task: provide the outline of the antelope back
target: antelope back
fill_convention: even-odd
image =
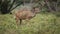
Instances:
[[[21,19],[25,19],[29,17],[33,16],[33,14],[30,10],[26,9],[25,9],[21,11],[19,11],[16,13],[15,13],[18,18]]]

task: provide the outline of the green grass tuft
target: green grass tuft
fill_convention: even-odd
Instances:
[[[46,14],[40,13],[42,14],[37,14],[35,17],[30,20],[29,21],[29,22],[24,21],[23,20],[22,25],[17,25],[15,19],[14,20],[13,15],[5,14],[7,15],[0,15],[0,34],[60,34],[60,17],[55,17],[57,16],[51,13]]]

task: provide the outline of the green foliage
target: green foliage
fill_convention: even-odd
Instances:
[[[2,0],[4,1],[1,0],[0,3],[0,11],[2,14],[6,14],[9,13],[14,9],[20,5],[24,3],[20,0]]]

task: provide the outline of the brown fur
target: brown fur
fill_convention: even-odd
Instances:
[[[35,8],[31,10],[27,10],[26,8],[22,10],[15,13],[16,18],[16,22],[18,22],[20,19],[20,24],[22,23],[22,19],[23,20],[29,19],[28,20],[32,18],[36,15],[37,12],[38,14],[38,8],[35,9]]]

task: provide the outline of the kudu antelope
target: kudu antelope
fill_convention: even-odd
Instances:
[[[25,8],[26,9],[20,10],[19,11],[15,13],[16,18],[16,22],[18,22],[20,19],[20,25],[22,23],[22,19],[23,20],[29,19],[28,20],[34,17],[35,17],[35,15],[41,11],[38,10],[40,9],[35,7],[33,8],[31,9],[33,10],[29,10]]]

